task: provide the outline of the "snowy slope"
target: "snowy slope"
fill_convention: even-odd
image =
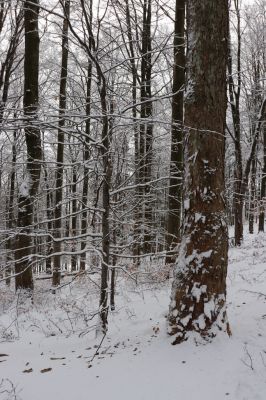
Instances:
[[[151,286],[145,290],[122,280],[118,286],[117,311],[109,315],[109,331],[98,350],[102,337],[95,339],[94,332],[94,318],[88,323],[93,311],[75,317],[71,306],[73,298],[78,298],[75,306],[76,312],[81,306],[92,309],[96,291],[88,295],[84,285],[80,284],[78,288],[66,289],[52,305],[45,294],[39,294],[40,298],[33,307],[25,305],[23,310],[15,306],[13,298],[2,307],[0,321],[2,336],[0,347],[0,377],[3,381],[0,390],[0,399],[43,400],[86,400],[91,399],[126,400],[220,400],[224,399],[239,400],[266,400],[266,296],[266,269],[265,235],[247,235],[241,249],[230,248],[230,262],[228,276],[228,313],[233,336],[229,338],[222,334],[211,343],[199,343],[192,340],[177,346],[171,346],[171,340],[166,333],[166,314],[168,309],[170,284]],[[47,302],[42,308],[44,297]],[[53,370],[40,371],[49,368]]]

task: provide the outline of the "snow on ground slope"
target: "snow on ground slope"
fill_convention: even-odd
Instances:
[[[189,342],[173,347],[166,333],[166,314],[168,309],[170,284],[151,285],[144,290],[122,280],[118,285],[117,310],[109,315],[109,331],[98,350],[102,337],[95,339],[93,309],[96,305],[96,293],[87,293],[84,283],[64,290],[51,301],[46,292],[40,292],[35,306],[25,305],[23,310],[11,299],[0,306],[0,332],[2,336],[0,347],[0,399],[43,400],[106,400],[179,400],[266,400],[266,296],[266,266],[265,235],[247,235],[241,249],[231,248],[229,255],[230,262],[228,274],[228,314],[233,335],[230,339],[223,334],[208,344]],[[90,313],[83,309],[90,308]]]

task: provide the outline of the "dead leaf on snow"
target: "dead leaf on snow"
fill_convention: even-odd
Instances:
[[[46,368],[39,371],[42,373],[44,373],[49,372],[53,369],[51,368]]]

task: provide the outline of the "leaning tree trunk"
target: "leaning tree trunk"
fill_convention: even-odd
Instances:
[[[181,216],[182,194],[182,186],[181,181],[182,177],[183,149],[183,133],[182,129],[183,121],[183,89],[185,77],[185,53],[184,30],[185,6],[185,0],[176,0],[175,32],[174,41],[174,58],[173,81],[172,117],[171,148],[170,173],[169,200],[169,205],[167,227],[167,248],[168,252],[176,245],[180,237]],[[169,263],[173,260],[171,253],[166,256],[166,262]]]
[[[39,102],[38,89],[39,63],[39,37],[38,24],[39,0],[26,1],[24,4],[25,45],[24,70],[24,106],[25,126],[24,130],[25,134],[27,151],[27,166],[24,180],[21,185],[19,190],[18,211],[18,232],[15,245],[16,250],[15,255],[16,289],[22,288],[33,290],[32,262],[31,256],[33,245],[31,236],[33,221],[34,201],[38,191],[41,169],[42,152],[40,130],[37,122],[38,100]]]
[[[63,22],[62,41],[62,49],[61,72],[60,82],[59,103],[59,123],[58,134],[57,157],[56,182],[55,197],[55,219],[54,223],[55,237],[57,239],[54,243],[54,254],[53,277],[52,281],[54,287],[60,285],[61,273],[61,243],[60,239],[62,234],[62,209],[63,187],[64,159],[64,129],[65,123],[66,101],[66,90],[68,67],[68,22],[70,10],[70,0],[66,0],[64,6],[65,18]]]
[[[226,76],[228,21],[228,0],[187,0],[187,7],[188,51],[187,60],[187,76],[185,100],[185,126],[187,131],[185,146],[185,183],[184,206],[185,211],[184,230],[174,276],[169,314],[169,333],[175,336],[174,344],[187,339],[189,331],[197,331],[204,337],[212,337],[218,329],[226,331],[228,327],[226,312],[226,280],[228,243],[224,197],[224,173],[225,139],[224,135],[226,115]]]

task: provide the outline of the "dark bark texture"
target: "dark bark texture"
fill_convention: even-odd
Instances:
[[[185,164],[185,180],[184,207],[185,211],[184,230],[180,246],[179,254],[176,265],[169,314],[169,333],[175,336],[174,343],[178,343],[187,339],[189,331],[198,331],[204,338],[211,337],[219,330],[228,330],[225,301],[226,301],[226,283],[228,240],[225,214],[224,191],[225,124],[226,110],[226,71],[228,27],[228,0],[187,0],[187,7],[188,51],[187,60],[187,76],[185,98],[185,122],[186,132],[184,160]]]
[[[25,48],[24,71],[24,106],[25,126],[24,130],[25,134],[27,151],[27,165],[25,179],[21,186],[18,204],[18,232],[15,245],[16,249],[15,254],[16,289],[20,288],[33,290],[32,264],[31,255],[33,246],[31,233],[32,233],[34,202],[38,191],[41,168],[42,153],[40,131],[37,119],[38,103],[39,99],[38,90],[39,64],[39,41],[38,22],[39,4],[38,0],[24,1]]]

